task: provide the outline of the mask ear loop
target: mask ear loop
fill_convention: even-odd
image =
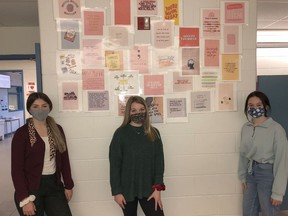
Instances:
[[[253,118],[249,113],[248,111],[250,111],[248,110],[252,108],[248,106],[247,107],[246,114],[247,120],[251,123],[253,123],[252,119],[253,121]]]

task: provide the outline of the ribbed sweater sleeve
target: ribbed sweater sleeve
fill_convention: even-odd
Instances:
[[[287,155],[288,145],[286,137],[286,133],[282,127],[280,127],[275,130],[274,147],[275,154],[275,158],[273,166],[274,182],[273,181],[272,193],[271,197],[274,199],[282,201],[285,194],[287,183],[288,173],[287,169],[288,165]]]
[[[155,143],[156,147],[155,154],[155,175],[154,184],[164,184],[163,180],[164,166],[164,159],[163,144],[160,135],[159,131],[156,128],[158,135],[159,133],[159,139],[157,139]]]
[[[122,193],[121,182],[121,168],[122,160],[121,147],[119,130],[120,129],[116,130],[111,141],[109,149],[110,172],[110,179],[111,191],[113,196],[118,194]]]
[[[27,146],[26,142],[28,142],[26,134],[28,132],[22,128],[19,128],[15,133],[12,140],[11,149],[11,173],[12,179],[16,193],[16,198],[17,202],[19,202],[29,196],[27,179],[25,175],[25,168],[26,146]]]

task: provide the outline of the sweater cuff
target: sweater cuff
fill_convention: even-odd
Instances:
[[[114,189],[111,191],[112,195],[112,196],[119,195],[117,194],[122,194],[122,190],[120,189],[116,189],[118,190]]]
[[[30,195],[30,196],[21,201],[19,205],[20,207],[21,208],[30,202],[32,202],[37,198],[33,195]]]
[[[277,195],[279,194],[272,193],[271,198],[275,200],[282,201],[283,201],[283,196],[281,195]]]

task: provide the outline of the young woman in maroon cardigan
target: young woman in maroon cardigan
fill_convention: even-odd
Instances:
[[[52,102],[46,94],[42,93],[31,93],[27,100],[26,107],[32,118],[28,118],[26,124],[16,131],[12,140],[11,161],[11,170],[12,178],[15,189],[15,202],[20,215],[39,215],[43,216],[44,212],[49,216],[72,216],[68,203],[72,197],[74,184],[71,174],[70,164],[69,159],[65,136],[62,127],[56,123],[52,117],[48,116],[53,107]]]

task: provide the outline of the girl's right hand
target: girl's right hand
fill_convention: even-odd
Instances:
[[[36,208],[34,203],[30,201],[31,202],[29,202],[25,205],[22,207],[23,213],[23,214],[28,216],[35,215],[36,213]]]
[[[247,183],[245,182],[243,183],[242,184],[242,191],[245,192],[243,191],[247,190]]]
[[[125,209],[126,201],[123,195],[122,194],[118,194],[114,196],[114,199],[117,204],[123,209]]]

